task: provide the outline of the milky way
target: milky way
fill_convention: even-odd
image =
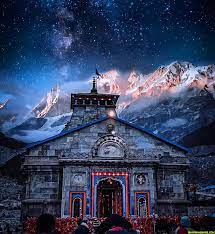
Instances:
[[[1,54],[0,65],[1,93],[5,96],[23,95],[33,90],[37,92],[38,96],[42,95],[55,84],[86,79],[94,72],[96,66],[102,71],[106,71],[115,68],[125,72],[134,68],[142,72],[149,72],[159,66],[177,60],[191,61],[195,64],[207,64],[215,62],[215,19],[214,15],[215,9],[215,4],[213,0],[133,0],[31,0],[9,0],[1,3],[0,30],[1,34],[0,43]]]

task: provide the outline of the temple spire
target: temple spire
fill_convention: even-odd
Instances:
[[[93,86],[91,90],[91,93],[93,93],[97,94],[98,93],[97,90],[97,82],[95,77],[93,77]]]

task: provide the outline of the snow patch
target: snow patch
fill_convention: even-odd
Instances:
[[[12,135],[12,137],[18,140],[20,140],[27,143],[30,143],[39,141],[44,140],[50,137],[54,136],[58,134],[64,129],[66,122],[54,127],[51,127],[55,122],[64,117],[68,117],[72,115],[71,113],[66,113],[68,114],[65,114],[53,117],[46,117],[47,121],[40,129],[36,130],[25,130],[19,131],[23,134],[22,135],[18,135],[16,134]]]
[[[163,126],[168,127],[178,127],[186,124],[187,122],[187,120],[186,119],[178,118],[173,118],[175,119],[171,119],[162,124]]]

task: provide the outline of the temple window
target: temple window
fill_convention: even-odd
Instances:
[[[88,105],[90,104],[90,100],[88,98],[85,100],[85,104]]]
[[[78,104],[81,105],[83,105],[83,99],[78,98],[80,99],[78,99]]]
[[[138,205],[137,209],[138,208],[137,210],[138,214],[137,215],[141,217],[147,216],[147,203],[145,198],[139,198],[138,201],[137,207]]]
[[[73,200],[73,204],[72,209],[73,207],[72,212],[72,217],[80,217],[82,212],[81,211],[81,206],[82,208],[81,204],[82,202],[80,198],[74,198]]]
[[[108,100],[107,103],[107,105],[113,105],[112,100]]]
[[[100,100],[100,105],[105,105],[105,101],[104,100]]]
[[[97,99],[93,99],[92,103],[93,105],[97,105],[98,103]]]

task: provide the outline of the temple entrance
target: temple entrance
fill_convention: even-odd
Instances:
[[[100,181],[97,188],[97,217],[107,217],[114,213],[116,214],[123,215],[123,199],[122,195],[123,193],[122,186],[119,181],[115,180],[111,178],[107,178],[107,179]]]

